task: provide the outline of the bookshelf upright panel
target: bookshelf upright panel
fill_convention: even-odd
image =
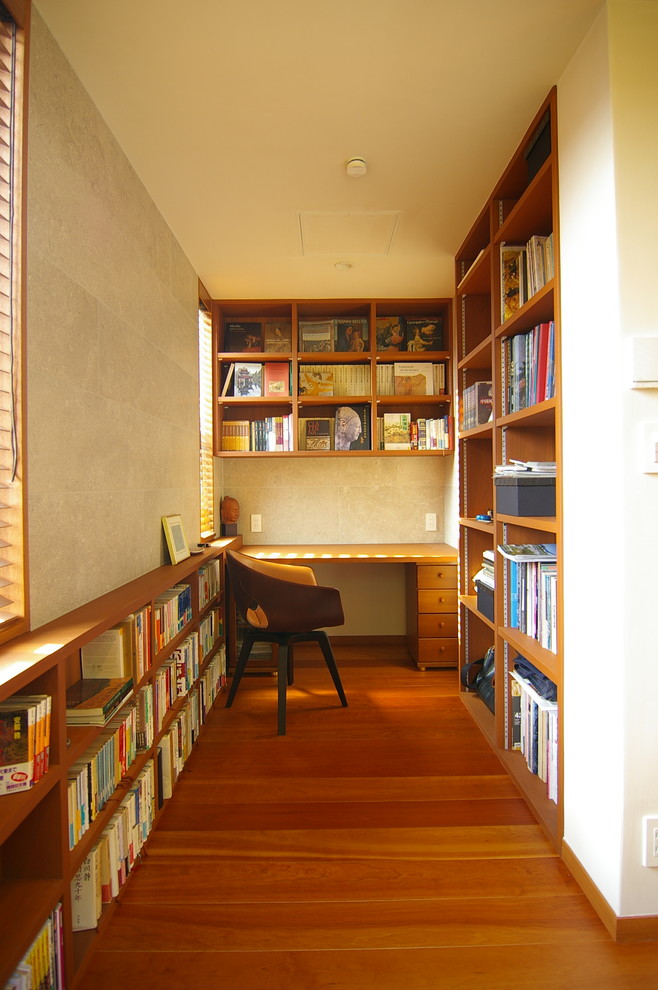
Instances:
[[[458,386],[458,443],[460,478],[460,667],[483,656],[491,645],[495,650],[495,715],[490,712],[473,687],[461,685],[462,699],[495,748],[556,845],[562,837],[562,738],[559,711],[562,696],[561,471],[559,259],[556,92],[554,88],[543,104],[456,256],[455,348]],[[544,462],[540,470],[555,471],[554,503],[546,510],[537,493],[544,490],[541,477],[501,480],[501,467],[510,472],[514,462]],[[556,544],[557,563],[539,564],[511,563],[497,549],[500,545]],[[512,673],[520,656],[557,687],[557,703],[534,698],[526,680],[520,688]],[[473,419],[474,394],[481,400],[486,382],[491,388],[491,419]],[[522,716],[537,719],[541,734],[538,745],[519,735]]]

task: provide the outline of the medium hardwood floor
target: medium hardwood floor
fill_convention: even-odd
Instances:
[[[230,711],[221,697],[151,840],[91,958],[79,990],[213,990],[437,990],[441,988],[596,990],[658,987],[658,943],[614,944],[457,697],[455,671],[416,672],[404,655],[389,649],[382,660],[351,647],[335,650],[350,708],[341,708],[326,669],[311,656],[297,664],[296,685],[289,691],[287,736],[276,737],[276,680],[265,674],[244,679]]]

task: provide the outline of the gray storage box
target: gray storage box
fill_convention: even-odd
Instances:
[[[492,622],[494,621],[494,594],[492,589],[484,585],[478,581],[475,581],[478,611]]]
[[[555,492],[556,480],[553,476],[528,474],[523,476],[500,476],[494,478],[496,497],[496,508],[498,513],[522,516],[555,516]]]

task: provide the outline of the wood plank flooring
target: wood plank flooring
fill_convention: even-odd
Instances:
[[[457,697],[455,671],[415,671],[402,651],[373,654],[342,646],[336,653],[350,708],[341,708],[326,670],[312,655],[298,664],[296,686],[289,691],[287,736],[276,737],[276,680],[266,675],[244,679],[230,711],[220,699],[151,840],[89,962],[79,990],[207,990],[437,990],[441,988],[597,990],[658,987],[658,943],[614,944]]]

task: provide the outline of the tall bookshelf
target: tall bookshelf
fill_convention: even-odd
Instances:
[[[116,896],[104,904],[96,924],[74,931],[76,877],[136,788],[141,788],[126,816],[139,807],[140,843],[147,840],[149,829],[156,826],[166,802],[160,750],[170,737],[181,742],[175,753],[179,768],[201,730],[205,716],[223,683],[225,673],[224,598],[224,547],[235,541],[223,541],[177,564],[156,569],[7,644],[0,649],[0,703],[17,695],[48,695],[51,700],[49,769],[29,789],[0,795],[0,903],[4,920],[0,940],[0,986],[4,986],[37,939],[50,928],[59,946],[60,984],[72,988],[79,980],[98,932],[104,929],[116,904]],[[141,658],[135,668],[134,689],[107,726],[66,724],[66,690],[82,676],[82,649],[106,631],[139,615],[143,616],[141,646],[135,650]],[[178,621],[160,634],[154,617],[173,588],[183,589],[186,606]],[[173,665],[171,676],[180,680],[142,719],[130,713],[138,708],[138,696],[144,691],[156,694],[161,673]],[[71,782],[86,779],[97,794],[101,775],[105,773],[104,797],[92,809],[86,783],[70,797]],[[84,773],[108,738],[115,738],[114,749],[106,751],[102,766]],[[177,657],[186,650],[187,665],[177,665]],[[82,805],[90,809],[86,818],[81,811]],[[113,773],[119,782],[107,784]]]
[[[452,401],[452,299],[436,299],[216,300],[213,304],[215,352],[215,453],[221,457],[302,456],[385,455],[439,456],[454,452]],[[367,443],[347,451],[334,448],[335,415],[342,406],[358,409],[363,421],[362,437],[368,435]],[[414,437],[411,449],[384,449],[381,433],[384,414],[410,413]],[[277,365],[284,378],[282,390],[268,392],[262,380],[262,395],[243,394],[241,369],[259,365],[264,373]],[[432,382],[431,390],[410,380],[408,394],[394,394],[392,383],[393,364],[416,364]],[[330,433],[331,449],[309,449],[305,432],[308,421],[323,420]],[[405,335],[399,349],[377,337],[378,320],[399,320]],[[335,323],[336,336],[332,342],[311,341],[310,324]],[[305,382],[318,368],[330,383],[326,393],[305,391]],[[439,323],[439,337],[428,345],[418,344],[420,323]],[[284,442],[256,440],[256,430],[273,433],[277,425],[286,432]],[[341,334],[352,322],[358,330],[358,349],[351,350]],[[255,328],[254,340],[245,332],[250,349],[241,351],[239,329]]]
[[[561,460],[558,195],[556,90],[550,91],[456,255],[455,351],[459,412],[457,429],[460,479],[459,559],[460,667],[483,656],[489,647],[495,647],[495,714],[491,713],[473,689],[460,686],[462,700],[505,764],[556,845],[562,837],[562,737],[559,713],[557,743],[557,801],[549,796],[547,783],[529,769],[525,758],[514,746],[512,681],[509,673],[520,654],[557,685],[558,713],[562,698],[561,517]],[[510,624],[512,584],[509,566],[496,548],[499,544],[557,543],[557,612],[555,624],[557,646],[548,649]],[[509,464],[512,460],[557,462],[555,514],[523,515],[499,511],[493,475],[496,465]],[[527,246],[532,238],[552,236],[553,274],[529,288],[522,283],[519,305],[503,308],[501,281],[502,245]],[[533,337],[536,327],[553,325],[555,384],[551,395],[532,393],[519,401],[520,375],[512,360]],[[464,395],[474,384],[491,382],[491,418],[463,428]],[[495,591],[488,602],[486,593],[477,596],[473,581],[482,566],[484,551],[493,551]],[[539,360],[529,348],[528,374],[534,382]]]

